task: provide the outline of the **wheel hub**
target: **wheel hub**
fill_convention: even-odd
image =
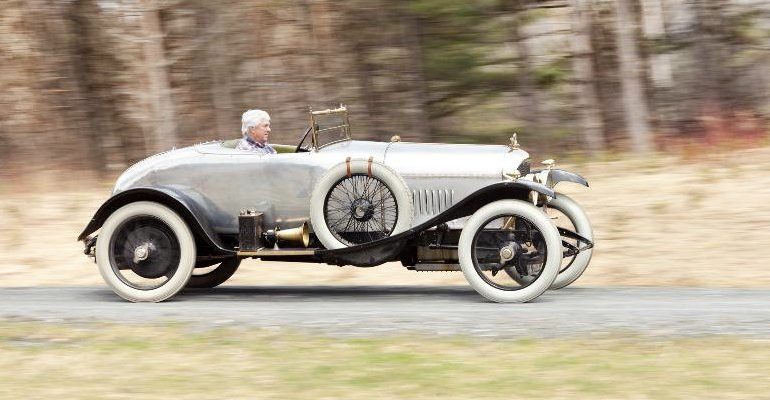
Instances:
[[[352,215],[357,221],[361,222],[365,222],[371,219],[374,214],[374,208],[372,203],[368,199],[359,198],[354,201],[351,206],[351,211]]]
[[[500,264],[504,265],[515,258],[521,251],[520,247],[517,243],[513,242],[509,242],[506,246],[502,247],[499,252],[500,260]]]
[[[145,260],[149,257],[150,251],[150,243],[145,243],[135,248],[133,262],[137,264]]]
[[[166,263],[157,261],[153,256],[157,251],[156,245],[152,242],[144,242],[144,243],[136,247],[133,252],[133,262],[131,266],[131,270],[138,275],[144,278],[151,279],[159,278],[165,275],[168,270]]]

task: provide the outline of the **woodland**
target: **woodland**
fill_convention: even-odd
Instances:
[[[676,149],[691,143],[760,145],[766,141],[770,102],[770,2],[746,0],[574,0],[552,1],[494,0],[290,0],[3,0],[0,16],[0,170],[4,175],[52,169],[89,172],[109,177],[150,154],[205,141],[240,137],[240,114],[250,108],[262,108],[272,114],[273,143],[295,144],[308,124],[308,108],[321,109],[343,103],[349,106],[354,138],[384,141],[397,134],[408,141],[505,144],[514,131],[525,148],[556,155],[573,154],[589,158],[612,152],[644,153]]]

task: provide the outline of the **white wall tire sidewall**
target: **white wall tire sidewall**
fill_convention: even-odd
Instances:
[[[325,248],[330,249],[337,249],[349,246],[337,239],[329,229],[324,216],[324,204],[327,194],[334,184],[347,175],[347,163],[343,162],[331,168],[316,184],[311,197],[310,212],[311,222],[314,232]],[[397,220],[393,230],[391,236],[405,231],[411,227],[413,215],[412,195],[403,179],[392,169],[378,162],[371,162],[371,174],[385,183],[392,192],[397,203]],[[368,160],[357,159],[350,161],[350,173],[368,173]]]
[[[142,201],[128,204],[113,212],[102,226],[96,245],[96,260],[99,271],[105,281],[118,296],[133,302],[159,302],[167,299],[184,288],[193,272],[196,260],[196,249],[194,237],[184,220],[170,209],[158,203]],[[166,224],[175,234],[180,246],[180,263],[175,273],[163,286],[150,290],[142,290],[130,287],[119,278],[113,270],[110,263],[109,250],[110,240],[116,229],[125,221],[136,216],[150,216],[158,218]]]
[[[562,256],[561,240],[556,228],[544,213],[528,202],[516,200],[500,200],[489,204],[476,211],[465,224],[460,236],[458,247],[459,262],[464,275],[469,284],[480,294],[491,301],[504,303],[511,302],[525,302],[530,301],[544,293],[550,286],[556,277],[560,268]],[[472,260],[471,251],[472,244],[476,231],[491,218],[508,214],[520,216],[532,222],[543,235],[547,246],[547,261],[540,276],[527,287],[513,291],[508,291],[496,288],[487,283],[476,270]]]
[[[548,207],[557,209],[569,218],[575,228],[577,233],[593,242],[593,232],[591,224],[585,212],[580,205],[568,196],[558,193],[557,196],[550,201]],[[579,278],[584,272],[589,264],[592,257],[593,248],[580,252],[568,269],[558,275],[550,289],[559,289],[568,286]]]

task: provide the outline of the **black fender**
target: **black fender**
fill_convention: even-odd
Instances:
[[[553,187],[560,182],[571,182],[579,184],[584,186],[589,187],[587,180],[578,174],[563,170],[559,169],[552,169],[549,174],[548,182],[550,187]],[[534,170],[530,173],[538,173],[543,171],[542,169],[540,170]]]
[[[319,257],[326,263],[339,265],[374,266],[395,259],[409,240],[426,230],[443,223],[472,214],[482,207],[492,202],[507,199],[514,199],[528,201],[529,192],[534,191],[552,197],[556,197],[556,192],[544,185],[530,181],[506,181],[487,186],[466,197],[442,213],[421,224],[395,235],[377,241],[366,243],[356,246],[330,250],[318,250],[315,255]]]
[[[78,237],[79,241],[85,240],[89,235],[99,229],[114,211],[127,204],[139,201],[153,201],[168,207],[178,214],[187,224],[195,236],[199,254],[218,255],[231,255],[236,253],[232,250],[225,248],[209,224],[202,211],[187,195],[178,190],[168,187],[138,187],[118,193],[107,200],[96,212],[86,227]]]

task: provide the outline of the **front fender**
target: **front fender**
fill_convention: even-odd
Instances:
[[[571,182],[579,184],[589,188],[589,185],[586,179],[579,175],[571,172],[559,169],[553,169],[549,171],[548,180],[548,186],[551,188],[555,187],[559,182]],[[536,174],[544,170],[534,170],[530,173]]]
[[[89,235],[99,229],[114,211],[127,204],[138,201],[153,201],[164,205],[170,208],[183,218],[194,234],[198,245],[207,248],[216,254],[233,254],[233,251],[225,248],[209,224],[198,204],[181,191],[168,187],[138,187],[118,193],[106,201],[96,212],[86,227],[78,237],[79,241],[85,240]]]

